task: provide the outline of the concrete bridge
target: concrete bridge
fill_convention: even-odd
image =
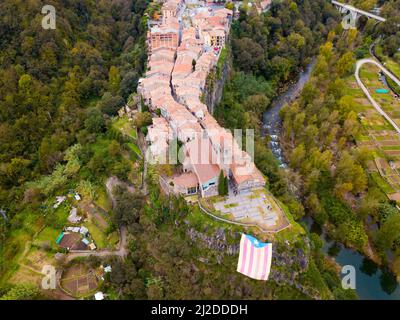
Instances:
[[[353,21],[356,22],[359,17],[361,16],[365,16],[370,19],[373,19],[379,22],[384,22],[387,20],[384,18],[369,12],[356,8],[353,6],[336,1],[332,0],[332,4],[342,13],[347,13],[349,12]]]

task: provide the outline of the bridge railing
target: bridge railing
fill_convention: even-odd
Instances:
[[[362,10],[350,5],[346,4],[333,0],[331,0],[332,4],[338,7],[344,8],[350,11],[356,12],[357,13],[379,21],[381,22],[385,22],[387,20],[384,18],[369,12]]]

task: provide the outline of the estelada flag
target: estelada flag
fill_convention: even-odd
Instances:
[[[268,280],[269,275],[271,266],[272,252],[272,243],[264,243],[259,241],[255,238],[249,235],[242,234],[240,245],[240,252],[238,262],[237,271],[251,278],[258,280]]]

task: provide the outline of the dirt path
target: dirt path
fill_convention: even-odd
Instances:
[[[121,226],[119,230],[119,236],[120,236],[118,248],[117,250],[107,250],[109,249],[94,251],[72,251],[67,255],[66,260],[68,262],[76,258],[81,257],[97,256],[98,257],[114,256],[118,256],[122,258],[126,257],[128,253],[127,242],[127,231],[126,226]],[[112,192],[115,186],[122,185],[126,187],[130,192],[134,192],[134,187],[126,183],[121,181],[115,177],[110,177],[106,183],[106,189],[107,193],[110,198],[112,203],[112,207],[115,208],[116,204],[116,200]],[[89,208],[91,213],[94,209],[96,212],[95,208]],[[144,187],[141,192],[145,192],[145,188]]]
[[[84,257],[95,256],[99,257],[114,256],[118,256],[123,258],[128,255],[127,242],[127,234],[126,227],[121,225],[120,230],[120,235],[119,248],[116,250],[109,250],[87,251],[72,251],[67,255],[66,260],[68,262],[78,257]]]
[[[143,167],[142,178],[141,189],[143,194],[146,195],[147,195],[147,184],[145,180],[147,175],[147,172],[148,164],[146,160],[147,156],[147,145],[144,137],[141,132],[138,132],[138,145],[140,150],[143,155]]]

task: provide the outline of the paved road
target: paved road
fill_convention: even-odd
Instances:
[[[400,134],[400,128],[386,113],[381,107],[374,99],[371,95],[366,87],[361,80],[359,75],[361,67],[365,64],[369,63],[375,65],[387,76],[393,80],[396,84],[400,86],[400,80],[387,69],[380,63],[373,59],[370,58],[366,59],[362,59],[357,61],[355,74],[356,80],[360,88],[361,88],[368,99],[377,111],[391,124],[396,131]]]

